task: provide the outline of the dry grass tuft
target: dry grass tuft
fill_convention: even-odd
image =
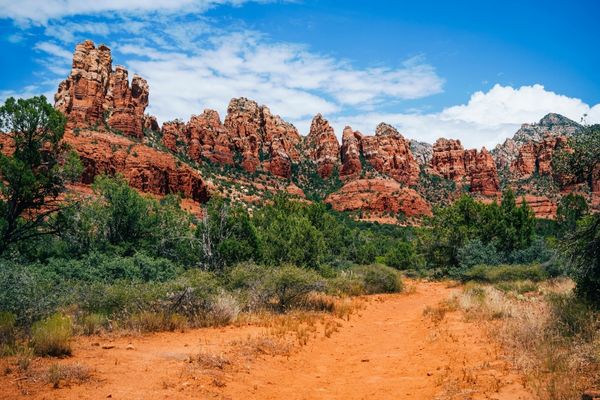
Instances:
[[[223,370],[232,363],[229,358],[222,354],[217,354],[201,352],[190,359],[190,362],[193,362],[203,369],[216,369]]]
[[[580,399],[582,391],[600,384],[600,314],[584,305],[572,296],[573,283],[565,279],[540,283],[533,294],[528,282],[513,282],[500,290],[488,285],[466,285],[463,294],[457,299],[468,320],[483,321],[489,324],[489,331],[496,336],[507,352],[513,364],[525,374],[528,385],[539,399],[554,400]],[[528,287],[528,296],[523,296],[523,287]]]
[[[292,349],[292,344],[283,339],[266,335],[264,336],[250,336],[244,340],[231,343],[238,349],[239,353],[247,357],[253,358],[259,356],[265,355],[272,356],[290,356]]]
[[[49,368],[46,374],[46,381],[51,384],[52,384],[53,388],[60,388],[61,381],[65,385],[75,384],[73,383],[79,384],[87,382],[91,379],[91,374],[90,369],[86,366],[78,363],[68,365],[52,364]]]

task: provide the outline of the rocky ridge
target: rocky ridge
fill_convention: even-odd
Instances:
[[[302,137],[295,127],[270,111],[267,107],[244,97],[231,100],[223,123],[217,111],[207,109],[185,122],[177,120],[159,124],[155,117],[144,114],[148,104],[149,86],[143,78],[135,75],[129,85],[128,71],[119,65],[113,69],[110,49],[85,41],[76,47],[70,76],[59,85],[54,105],[68,116],[66,140],[80,155],[86,168],[81,181],[89,184],[98,173],[123,174],[136,189],[157,194],[180,193],[198,202],[205,202],[213,192],[248,203],[260,202],[265,191],[284,190],[299,198],[305,198],[306,182],[342,181],[321,196],[337,210],[358,211],[371,215],[401,214],[410,218],[431,214],[431,206],[420,193],[433,182],[432,176],[454,184],[455,192],[435,197],[447,202],[463,190],[490,201],[497,198],[502,187],[498,169],[509,174],[509,185],[542,174],[551,174],[552,153],[567,144],[566,138],[582,127],[558,114],[549,114],[537,124],[524,124],[514,137],[490,152],[485,149],[464,149],[459,140],[439,139],[434,145],[405,139],[393,126],[383,123],[378,125],[373,135],[364,135],[348,126],[343,130],[341,145],[330,123],[319,113],[313,118],[308,136]],[[556,212],[556,196],[542,198],[538,194],[526,198],[539,216],[551,218]],[[205,167],[226,166],[233,168],[212,177],[207,176]],[[299,165],[308,165],[303,171],[316,176],[299,179]],[[240,188],[236,193],[222,186]],[[212,185],[212,178],[218,179],[222,184]],[[236,172],[236,168],[247,173],[248,177]],[[600,191],[597,181],[594,189]]]

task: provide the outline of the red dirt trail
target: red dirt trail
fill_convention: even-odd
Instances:
[[[412,289],[405,294],[366,297],[362,308],[347,320],[336,319],[338,330],[329,336],[322,333],[325,322],[335,320],[330,316],[323,317],[320,328],[312,333],[307,344],[295,346],[289,355],[250,355],[238,345],[249,337],[269,338],[264,328],[257,326],[235,326],[219,329],[199,329],[182,332],[111,338],[105,337],[78,338],[75,342],[73,356],[65,360],[35,359],[26,373],[17,373],[12,359],[0,360],[0,394],[1,399],[319,399],[532,399],[531,395],[524,389],[523,380],[505,361],[497,344],[490,340],[480,325],[465,321],[458,311],[447,314],[441,322],[435,323],[422,312],[428,305],[433,307],[450,297],[454,290],[443,283],[411,282]],[[55,363],[68,366],[83,365],[91,371],[91,378],[83,383],[61,381],[57,390],[46,379],[49,366]],[[200,367],[193,357],[199,354],[214,354],[215,360]],[[14,370],[8,372],[2,362]]]

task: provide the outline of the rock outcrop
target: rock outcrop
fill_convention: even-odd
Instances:
[[[542,219],[555,219],[557,211],[557,203],[545,196],[524,195],[524,197],[520,197],[516,200],[518,204],[522,204],[524,198],[525,201],[532,210],[536,217]]]
[[[128,79],[128,71],[123,67],[117,67],[113,72],[111,53],[109,48],[103,45],[97,47],[89,40],[77,45],[74,55],[71,73],[67,79],[60,83],[58,90],[55,96],[55,107],[64,113],[68,118],[70,128],[108,125],[115,130],[119,131],[126,135],[141,138],[143,134],[143,125],[144,111],[148,104],[149,87],[146,81],[135,74],[130,87]]]
[[[557,136],[547,135],[540,141],[531,141],[526,143],[518,149],[517,156],[510,166],[510,172],[518,179],[528,178],[534,174],[545,175],[550,175],[553,173],[551,163],[554,152],[567,147],[568,145],[566,136]]]
[[[433,146],[433,154],[430,164],[432,171],[447,179],[452,180],[460,185],[470,185],[470,192],[479,193],[485,195],[495,195],[499,190],[499,181],[494,161],[490,153],[484,148],[479,152],[475,149],[465,150],[459,140],[441,138],[437,140]]]
[[[376,170],[381,173],[385,174],[406,185],[416,185],[419,179],[419,165],[412,155],[409,142],[392,126],[384,123],[377,125],[375,136],[365,136],[362,140],[362,148],[363,154],[367,162]]]
[[[581,125],[559,114],[551,113],[543,117],[538,123],[530,124],[523,124],[513,137],[508,139],[502,144],[497,145],[492,152],[495,161],[499,170],[510,167],[517,157],[519,148],[524,145],[530,142],[542,142],[546,137],[570,136],[582,129]]]
[[[430,162],[433,155],[433,147],[430,143],[422,142],[415,140],[410,140],[410,149],[412,153],[418,164],[424,166],[428,166]]]
[[[91,184],[96,176],[102,174],[112,175],[119,174],[123,175],[132,187],[142,191],[159,195],[174,194],[180,193],[198,202],[205,202],[210,196],[208,187],[198,173],[188,166],[179,162],[170,154],[158,151],[146,145],[134,142],[125,137],[106,132],[97,132],[85,130],[76,135],[71,132],[67,132],[64,139],[79,155],[84,167],[81,181],[85,184]]]
[[[340,178],[344,180],[352,179],[360,176],[362,169],[361,156],[361,152],[363,135],[357,131],[353,131],[351,127],[346,126],[343,131],[341,151],[341,157]]]
[[[260,166],[277,176],[289,178],[291,174],[291,168],[292,160],[298,160],[300,155],[299,148],[302,139],[294,126],[284,121],[278,116],[273,116],[267,106],[260,106],[254,101],[244,98],[232,99],[228,107],[228,112],[224,124],[229,133],[235,149],[241,156],[241,165],[246,171],[255,172]]]
[[[336,168],[338,168],[340,160],[340,145],[332,127],[329,123],[321,114],[317,114],[312,120],[309,133],[305,140],[305,153],[307,158],[315,162],[317,166],[317,172],[321,177],[326,178],[332,175]]]
[[[409,217],[416,217],[426,215],[431,215],[431,209],[428,203],[413,189],[403,186],[395,180],[389,179],[359,179],[347,183],[338,191],[329,195],[324,202],[331,204],[335,210],[342,211],[357,211],[372,212],[381,214],[388,213],[401,213]]]

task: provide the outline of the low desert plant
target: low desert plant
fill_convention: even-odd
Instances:
[[[526,265],[517,264],[513,265],[505,265],[493,266],[481,265],[474,267],[463,274],[463,280],[473,280],[481,282],[495,283],[504,281],[527,280],[538,282],[547,278],[547,274],[541,265],[537,264]]]
[[[80,364],[65,365],[53,364],[49,367],[47,374],[47,380],[55,389],[60,387],[60,381],[64,382],[68,384],[73,383],[83,383],[89,381],[92,376],[88,367]]]
[[[373,264],[372,265],[355,267],[351,270],[362,279],[364,283],[365,293],[369,294],[384,293],[392,293],[401,292],[403,287],[401,276],[397,270],[383,265]]]
[[[96,313],[85,315],[82,317],[80,322],[83,335],[92,335],[100,333],[101,329],[106,325],[107,319],[104,315]]]
[[[34,351],[37,355],[46,356],[66,356],[70,355],[72,351],[70,342],[73,331],[72,323],[70,318],[61,314],[57,313],[41,321],[36,322],[32,328],[31,339]]]
[[[184,330],[187,326],[187,320],[185,317],[175,313],[171,313],[147,311],[143,311],[135,314],[128,321],[129,326],[133,329],[143,333],[153,332]]]

